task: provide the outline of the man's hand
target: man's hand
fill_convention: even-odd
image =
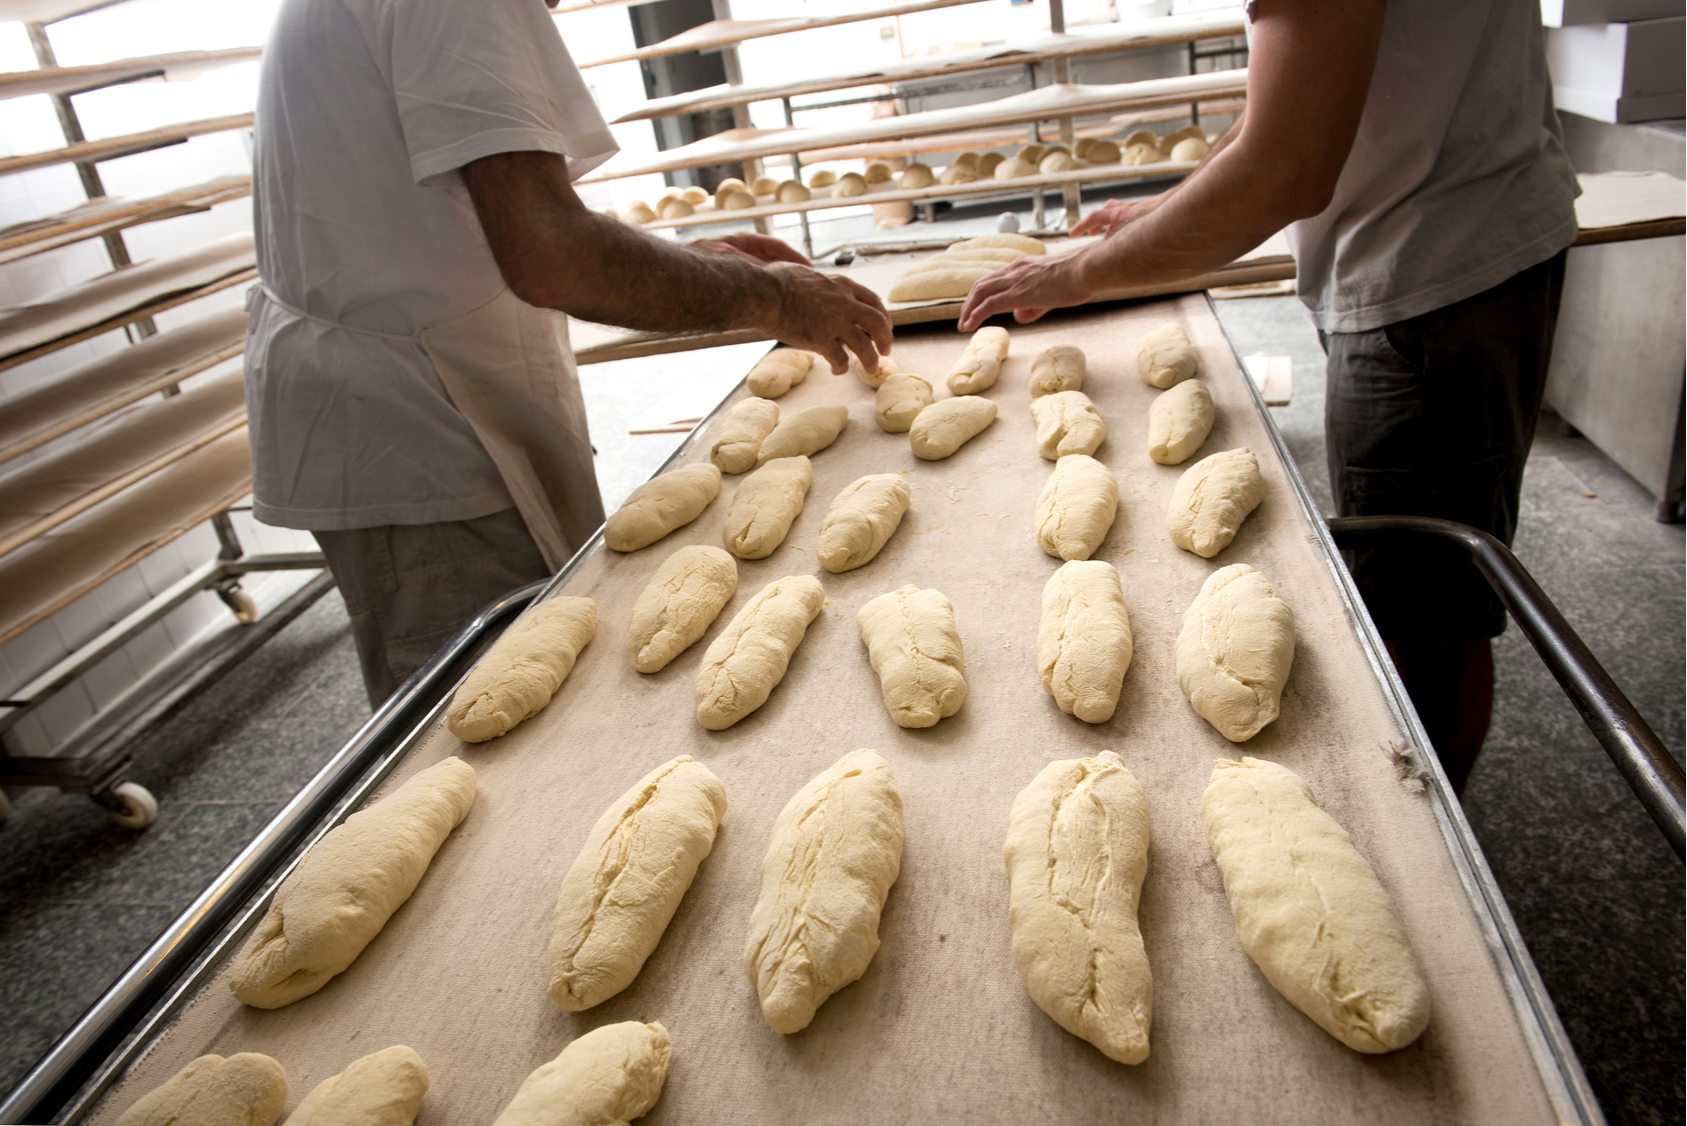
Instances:
[[[783,240],[776,237],[750,232],[741,232],[723,237],[696,240],[688,244],[692,248],[716,253],[740,256],[760,263],[787,262],[807,266],[811,261]]]
[[[1084,251],[1066,254],[1022,257],[977,281],[968,295],[957,324],[959,331],[972,332],[993,314],[1012,310],[1018,323],[1030,323],[1040,318],[1051,308],[1081,304],[1093,294],[1083,276],[1081,261]]]
[[[877,295],[862,285],[841,276],[824,274],[807,267],[775,262],[766,267],[780,281],[780,301],[776,322],[765,326],[779,342],[819,353],[829,362],[833,374],[840,375],[849,370],[846,349],[855,353],[868,373],[878,371],[878,355],[891,352],[892,325]]]
[[[1158,196],[1128,200],[1108,200],[1098,209],[1082,219],[1071,231],[1072,236],[1077,237],[1099,234],[1109,235],[1155,209],[1159,201]]]

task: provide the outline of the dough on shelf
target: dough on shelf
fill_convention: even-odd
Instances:
[[[1265,576],[1244,564],[1234,564],[1212,572],[1184,616],[1175,647],[1178,684],[1196,712],[1228,740],[1239,743],[1249,740],[1279,715],[1281,694],[1292,666],[1295,644],[1294,614]]]
[[[1181,140],[1174,146],[1169,154],[1169,160],[1179,162],[1191,162],[1198,161],[1205,157],[1211,149],[1208,143],[1204,138],[1187,137]]]
[[[980,162],[981,157],[977,151],[965,150],[956,155],[951,164],[976,168]]]
[[[799,181],[789,180],[779,184],[776,190],[777,199],[779,203],[792,204],[809,201],[813,196],[810,189]]]
[[[806,495],[812,482],[812,468],[808,457],[800,455],[768,461],[760,466],[739,485],[724,523],[723,536],[726,548],[741,559],[752,560],[764,558],[780,546],[797,516],[801,513]]]
[[[922,377],[908,372],[898,371],[888,376],[877,390],[875,398],[875,421],[884,433],[906,433],[919,412],[933,402],[933,391],[930,383]]]
[[[634,200],[623,213],[622,211],[621,220],[627,223],[640,226],[658,219],[657,212],[642,200]]]
[[[987,390],[997,382],[1003,362],[1009,354],[1010,342],[1008,331],[1000,326],[985,326],[976,331],[949,372],[946,382],[952,394],[958,396],[973,395]]]
[[[790,659],[825,602],[824,590],[818,580],[809,575],[793,575],[770,582],[745,605],[706,651],[696,682],[695,697],[699,722],[709,730],[725,730],[762,706],[785,675]]]
[[[531,1072],[492,1126],[616,1126],[645,1115],[659,1098],[671,1058],[671,1040],[663,1024],[631,1021],[603,1026],[572,1041],[557,1057]]]
[[[776,399],[804,381],[810,371],[815,357],[813,353],[793,348],[779,348],[769,353],[758,362],[748,375],[746,381],[751,394],[766,399]]]
[[[812,407],[783,418],[778,426],[763,441],[758,457],[758,465],[780,458],[800,456],[810,456],[827,448],[836,441],[848,422],[848,409],[840,404]]]
[[[699,186],[690,186],[681,191],[679,198],[695,206],[708,201],[710,197],[709,193]]]
[[[860,357],[853,352],[848,352],[849,371],[869,387],[876,389],[892,374],[901,370],[894,359],[886,355],[878,355],[878,371],[869,373],[862,363]]]
[[[728,192],[723,196],[718,196],[716,202],[717,209],[724,210],[739,210],[754,207],[757,202],[755,196],[746,188],[740,188]]]
[[[945,185],[953,185],[974,182],[980,178],[975,166],[956,163],[951,165],[943,170],[938,177],[939,182]]]
[[[1088,723],[1101,724],[1112,718],[1133,653],[1132,634],[1119,573],[1109,562],[1073,560],[1062,565],[1050,578],[1043,589],[1037,648],[1038,667],[1043,687],[1062,711]]]
[[[1127,147],[1144,144],[1158,149],[1160,138],[1152,129],[1140,128],[1129,133],[1121,143],[1122,147]]]
[[[818,536],[818,557],[823,567],[831,573],[840,573],[860,567],[873,560],[897,528],[910,503],[911,489],[903,475],[887,473],[865,476],[851,483],[834,499],[821,525]]]
[[[1015,233],[990,233],[980,236],[976,236],[950,244],[946,251],[950,252],[986,248],[1001,248],[1017,250],[1024,254],[1043,255],[1047,253],[1047,248],[1041,240],[1028,236]]]
[[[757,179],[751,187],[752,194],[759,197],[776,195],[780,182],[771,177],[764,176]]]
[[[1017,159],[1024,161],[1032,165],[1037,164],[1049,150],[1045,146],[1033,143],[1022,147],[1017,154]]]
[[[980,178],[993,178],[994,170],[1006,159],[1003,154],[996,152],[986,152],[979,155],[976,167]]]
[[[1115,164],[1120,162],[1122,153],[1119,145],[1111,140],[1103,139],[1098,139],[1084,151],[1080,151],[1078,155],[1092,165]]]
[[[1195,453],[1208,437],[1215,420],[1215,409],[1209,390],[1198,380],[1189,378],[1156,396],[1149,411],[1148,448],[1150,458],[1159,464],[1178,465]]]
[[[833,187],[833,197],[854,197],[868,194],[868,183],[860,173],[850,172],[840,177]]]
[[[893,179],[894,173],[890,166],[883,162],[874,162],[867,164],[863,176],[868,184],[887,183]]]
[[[940,591],[908,585],[870,600],[858,611],[857,623],[873,669],[880,678],[882,696],[893,721],[902,728],[927,728],[958,712],[967,694],[963,650],[951,603]]]
[[[752,396],[736,402],[713,431],[709,458],[724,474],[741,474],[754,467],[762,440],[778,425],[780,411],[777,404],[768,399]]]
[[[834,172],[827,170],[822,170],[812,174],[808,182],[810,188],[828,187],[834,185],[838,178]]]
[[[1281,765],[1252,758],[1216,761],[1202,804],[1208,838],[1244,950],[1279,993],[1331,1035],[1358,1052],[1377,1054],[1398,1050],[1414,1042],[1427,1027],[1432,1006],[1426,982],[1389,895],[1340,823],[1319,807],[1307,782]]]
[[[911,451],[922,460],[940,460],[948,457],[995,421],[998,410],[996,402],[979,396],[969,395],[955,397],[937,402],[919,413],[909,431]]]
[[[411,1047],[396,1045],[357,1059],[342,1072],[320,1082],[285,1121],[285,1126],[411,1126],[429,1087],[429,1076],[423,1060]]]
[[[684,198],[672,198],[661,204],[658,210],[660,218],[664,220],[671,220],[693,215],[695,211],[695,205]]]
[[[1107,428],[1091,400],[1082,391],[1061,391],[1031,399],[1030,410],[1036,426],[1039,454],[1046,459],[1055,460],[1074,453],[1092,455],[1106,438]]]
[[[1097,138],[1086,136],[1076,138],[1073,148],[1074,154],[1081,159],[1087,159],[1087,154],[1096,142]]]
[[[1122,155],[1122,162],[1128,166],[1138,166],[1158,163],[1165,159],[1164,155],[1156,145],[1144,143],[1126,145]]]
[[[1012,157],[1002,161],[995,166],[992,173],[993,178],[997,180],[1010,180],[1036,174],[1037,169],[1035,165],[1019,157]]]
[[[1073,345],[1055,345],[1043,350],[1034,358],[1029,383],[1030,394],[1033,399],[1060,392],[1081,390],[1087,374],[1087,359],[1082,350]]]
[[[571,672],[579,654],[595,634],[598,618],[596,603],[588,597],[557,596],[530,609],[495,642],[457,689],[446,716],[449,730],[465,742],[477,743],[500,737],[544,708]]]
[[[778,815],[762,868],[761,895],[752,915],[745,953],[746,971],[759,996],[764,1017],[775,1031],[786,1035],[808,1027],[822,1002],[863,975],[879,947],[878,926],[884,902],[899,873],[904,834],[902,802],[890,767],[875,750],[862,749],[845,756],[800,789]]]
[[[211,1053],[192,1060],[166,1082],[141,1097],[116,1119],[116,1126],[275,1126],[286,1103],[287,1085],[284,1069],[274,1058],[258,1053],[240,1053],[226,1058]]]
[[[713,191],[715,205],[718,207],[722,206],[722,201],[726,195],[735,190],[747,190],[747,186],[743,180],[737,177],[727,177],[718,183]]]
[[[737,568],[732,556],[718,547],[691,545],[677,549],[661,564],[635,602],[628,627],[627,654],[636,671],[649,674],[659,671],[701,637],[737,590]]]
[[[911,162],[900,175],[898,182],[900,189],[916,189],[930,186],[934,181],[932,169],[928,166],[919,162]]]
[[[1038,543],[1048,555],[1065,560],[1088,560],[1103,542],[1115,519],[1119,494],[1117,480],[1104,464],[1089,455],[1071,454],[1056,459],[1055,467],[1038,500],[1035,512]]]
[[[1047,175],[1071,171],[1077,169],[1077,161],[1070,152],[1064,149],[1060,149],[1046,154],[1037,165],[1039,173]]]
[[[1168,532],[1174,544],[1203,558],[1212,558],[1233,541],[1245,520],[1264,498],[1264,485],[1256,457],[1246,447],[1212,454],[1185,470],[1174,489],[1168,513]]]
[[[1175,322],[1168,322],[1140,339],[1135,350],[1140,377],[1151,386],[1166,389],[1196,374],[1197,360],[1193,346],[1183,328]]]
[[[966,265],[955,265],[907,272],[895,278],[886,297],[892,302],[915,302],[965,298],[975,283],[1001,267],[993,264]]]
[[[634,490],[620,508],[606,519],[603,532],[605,545],[619,552],[636,551],[656,542],[695,519],[719,494],[721,470],[711,463],[699,463],[659,475]]]

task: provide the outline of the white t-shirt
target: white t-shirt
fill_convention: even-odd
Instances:
[[[264,50],[255,133],[254,196],[258,263],[263,286],[250,299],[247,380],[256,516],[267,523],[318,530],[473,519],[511,506],[512,499],[471,427],[455,410],[417,338],[423,330],[488,303],[504,285],[458,171],[465,163],[499,152],[533,150],[565,154],[573,177],[608,159],[616,147],[542,0],[286,0]]]

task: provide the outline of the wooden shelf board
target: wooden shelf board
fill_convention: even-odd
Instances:
[[[58,164],[100,161],[179,142],[194,137],[249,128],[253,125],[254,114],[246,113],[170,126],[134,134],[84,142],[43,152],[0,158],[0,176]]]
[[[108,198],[90,202],[72,210],[40,220],[0,230],[0,264],[129,227],[208,209],[217,204],[248,196],[251,189],[250,176],[230,176],[153,197],[135,200]]]
[[[124,83],[149,79],[186,80],[208,71],[257,59],[262,54],[259,46],[211,51],[193,51],[117,60],[106,63],[69,67],[50,67],[31,70],[0,73],[0,100],[36,94],[72,94]]]

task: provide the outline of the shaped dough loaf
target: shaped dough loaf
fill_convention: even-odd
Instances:
[[[1039,173],[1047,175],[1070,171],[1077,168],[1077,161],[1067,150],[1053,151],[1044,156],[1038,164]]]
[[[1005,248],[1019,251],[1024,254],[1041,255],[1048,253],[1046,246],[1041,240],[1028,236],[1015,233],[991,233],[963,240],[953,243],[947,248],[948,252],[986,248]]]
[[[722,471],[713,464],[699,463],[657,476],[634,490],[620,508],[604,524],[604,543],[614,550],[628,553],[648,546],[695,519],[718,495]]]
[[[1104,540],[1115,518],[1119,494],[1117,481],[1104,464],[1087,455],[1071,454],[1058,459],[1035,508],[1038,544],[1050,555],[1065,560],[1088,560]]]
[[[776,191],[778,202],[790,204],[809,201],[812,197],[812,191],[800,182],[795,180],[788,180],[779,184]]]
[[[314,845],[277,891],[266,914],[232,963],[229,988],[240,1002],[272,1010],[312,994],[348,967],[412,894],[441,844],[470,811],[475,795],[475,771],[459,758],[450,757],[418,773],[382,800],[354,814]]]
[[[1168,158],[1173,161],[1186,162],[1198,161],[1206,156],[1210,150],[1210,146],[1204,139],[1190,137],[1179,141],[1172,149]]]
[[[919,162],[913,162],[901,173],[898,182],[900,188],[905,190],[922,188],[929,186],[933,183],[933,173],[931,167]]]
[[[868,190],[868,183],[860,173],[849,172],[840,177],[833,187],[832,197],[853,197],[866,194]]]
[[[649,1112],[660,1095],[671,1057],[671,1040],[663,1024],[630,1021],[603,1026],[571,1042],[557,1057],[532,1071],[492,1126],[620,1126]]]
[[[912,302],[964,298],[976,282],[1001,267],[986,265],[973,266],[958,265],[950,267],[905,273],[895,279],[886,297],[892,302]]]
[[[503,735],[544,708],[573,669],[579,653],[594,636],[598,618],[596,604],[591,598],[559,596],[540,604],[511,626],[482,658],[455,693],[446,718],[450,731],[465,742],[481,742]]]
[[[891,357],[882,355],[878,357],[878,370],[874,372],[867,372],[858,356],[848,352],[849,371],[868,386],[876,389],[882,385],[889,376],[902,370]]]
[[[793,456],[768,461],[745,479],[737,489],[725,521],[723,535],[727,549],[740,558],[752,560],[767,557],[782,543],[795,519],[801,512],[812,478],[811,462],[805,456]]]
[[[780,412],[776,402],[758,397],[748,397],[735,404],[715,430],[709,458],[724,474],[741,474],[754,467],[762,440],[777,427]]]
[[[1081,391],[1061,391],[1032,399],[1030,409],[1036,426],[1039,452],[1044,459],[1055,460],[1070,454],[1092,455],[1106,438],[1107,428],[1090,398]]]
[[[562,1009],[579,1012],[597,1005],[630,985],[656,946],[712,845],[728,804],[723,784],[711,771],[688,756],[678,756],[647,774],[603,812],[564,878],[557,898],[549,954],[551,972],[550,997]]]
[[[858,629],[867,646],[872,667],[880,678],[883,698],[894,722],[903,728],[926,728],[958,712],[966,696],[963,651],[950,601],[940,591],[908,585],[870,600],[858,613]]]
[[[958,396],[934,404],[918,413],[910,429],[910,443],[913,454],[924,460],[940,460],[948,457],[990,425],[997,416],[998,408],[996,402],[977,396]]]
[[[725,730],[760,707],[783,678],[792,655],[824,603],[824,591],[819,581],[809,575],[786,576],[767,585],[746,604],[707,650],[697,678],[695,693],[699,723],[711,730]]]
[[[809,408],[782,419],[778,427],[763,440],[757,464],[764,464],[773,459],[799,456],[809,456],[829,447],[843,431],[848,421],[848,408],[841,405],[830,405]]]
[[[1149,410],[1148,452],[1151,459],[1160,464],[1178,465],[1199,449],[1209,435],[1215,420],[1215,410],[1209,390],[1198,380],[1190,379],[1182,382],[1156,396]]]
[[[1132,636],[1119,573],[1111,564],[1101,561],[1070,561],[1061,566],[1044,586],[1037,649],[1038,665],[1043,687],[1063,711],[1089,723],[1106,723],[1113,715],[1133,651]]]
[[[947,385],[952,394],[961,396],[977,394],[992,387],[998,380],[1002,363],[1009,353],[1010,339],[1007,330],[998,326],[987,326],[977,330],[947,376]]]
[[[1035,174],[1037,170],[1036,165],[1020,157],[1012,157],[1003,160],[995,166],[992,174],[994,179],[1001,180],[1007,180],[1019,178]]]
[[[627,653],[634,669],[642,673],[657,673],[704,634],[737,589],[737,573],[734,559],[719,547],[692,545],[675,550],[660,566],[635,602],[628,628]]]
[[[324,1080],[313,1089],[287,1119],[284,1126],[411,1126],[429,1087],[428,1071],[420,1056],[408,1046],[397,1045],[357,1059],[341,1073]]]
[[[1087,360],[1081,349],[1070,345],[1057,345],[1043,350],[1034,358],[1029,383],[1030,394],[1033,399],[1060,392],[1081,390],[1087,374]]]
[[[1119,145],[1111,140],[1098,139],[1079,155],[1090,164],[1095,165],[1119,163],[1121,157],[1121,150]]]
[[[1292,665],[1295,640],[1294,615],[1265,576],[1241,563],[1216,570],[1204,583],[1198,595],[1184,615],[1176,646],[1178,684],[1196,712],[1231,742],[1246,742],[1278,716],[1281,694]]]
[[[1191,466],[1180,478],[1174,490],[1168,513],[1168,532],[1175,545],[1204,558],[1211,558],[1231,543],[1247,517],[1263,499],[1264,485],[1255,456],[1245,447],[1213,454]]]
[[[1175,323],[1167,323],[1142,338],[1137,344],[1136,355],[1139,374],[1146,383],[1157,388],[1168,388],[1193,376],[1196,372],[1197,362],[1193,346],[1183,328]]]
[[[227,1058],[212,1054],[193,1059],[165,1083],[142,1096],[117,1119],[116,1126],[275,1126],[286,1103],[287,1086],[284,1068],[269,1056],[256,1053],[239,1053]]]
[[[875,401],[875,420],[881,429],[888,433],[903,433],[909,429],[915,417],[934,400],[931,384],[921,376],[899,371],[888,376],[877,390]]]
[[[752,916],[745,954],[746,970],[759,995],[764,1016],[774,1031],[787,1034],[806,1028],[825,999],[862,976],[880,945],[877,930],[883,905],[898,875],[904,838],[902,802],[890,767],[875,750],[862,749],[845,756],[798,791],[779,814],[763,864],[761,894]]]
[[[1274,988],[1327,1032],[1357,1051],[1375,1054],[1397,1050],[1417,1040],[1428,1024],[1431,1006],[1427,986],[1390,897],[1343,827],[1318,806],[1308,784],[1284,766],[1251,758],[1217,761],[1202,801],[1208,838],[1233,913],[1240,943]]]
[[[949,185],[974,182],[980,178],[975,165],[962,164],[957,162],[946,168],[939,174],[938,179],[942,184]]]
[[[893,179],[893,172],[888,164],[881,162],[872,162],[867,165],[864,172],[864,178],[869,184],[880,183],[886,183]]]
[[[811,368],[814,358],[813,354],[799,349],[781,348],[770,353],[757,363],[747,377],[747,387],[753,395],[767,399],[776,399],[804,381]]]
[[[981,178],[993,176],[994,170],[1005,158],[1004,154],[992,151],[981,154],[975,166]]]
[[[1050,762],[1013,802],[1004,854],[1010,885],[1010,921],[1015,962],[1026,989],[1038,1006],[1067,1031],[1088,1041],[1110,1058],[1126,1064],[1139,1064],[1149,1056],[1152,1013],[1152,977],[1137,918],[1150,841],[1147,802],[1141,787],[1115,752],[1106,751],[1094,757]]]
[[[831,573],[841,573],[859,567],[873,560],[897,528],[910,503],[911,491],[906,479],[898,474],[878,474],[859,478],[839,493],[830,506],[818,533],[818,557],[823,567]]]

